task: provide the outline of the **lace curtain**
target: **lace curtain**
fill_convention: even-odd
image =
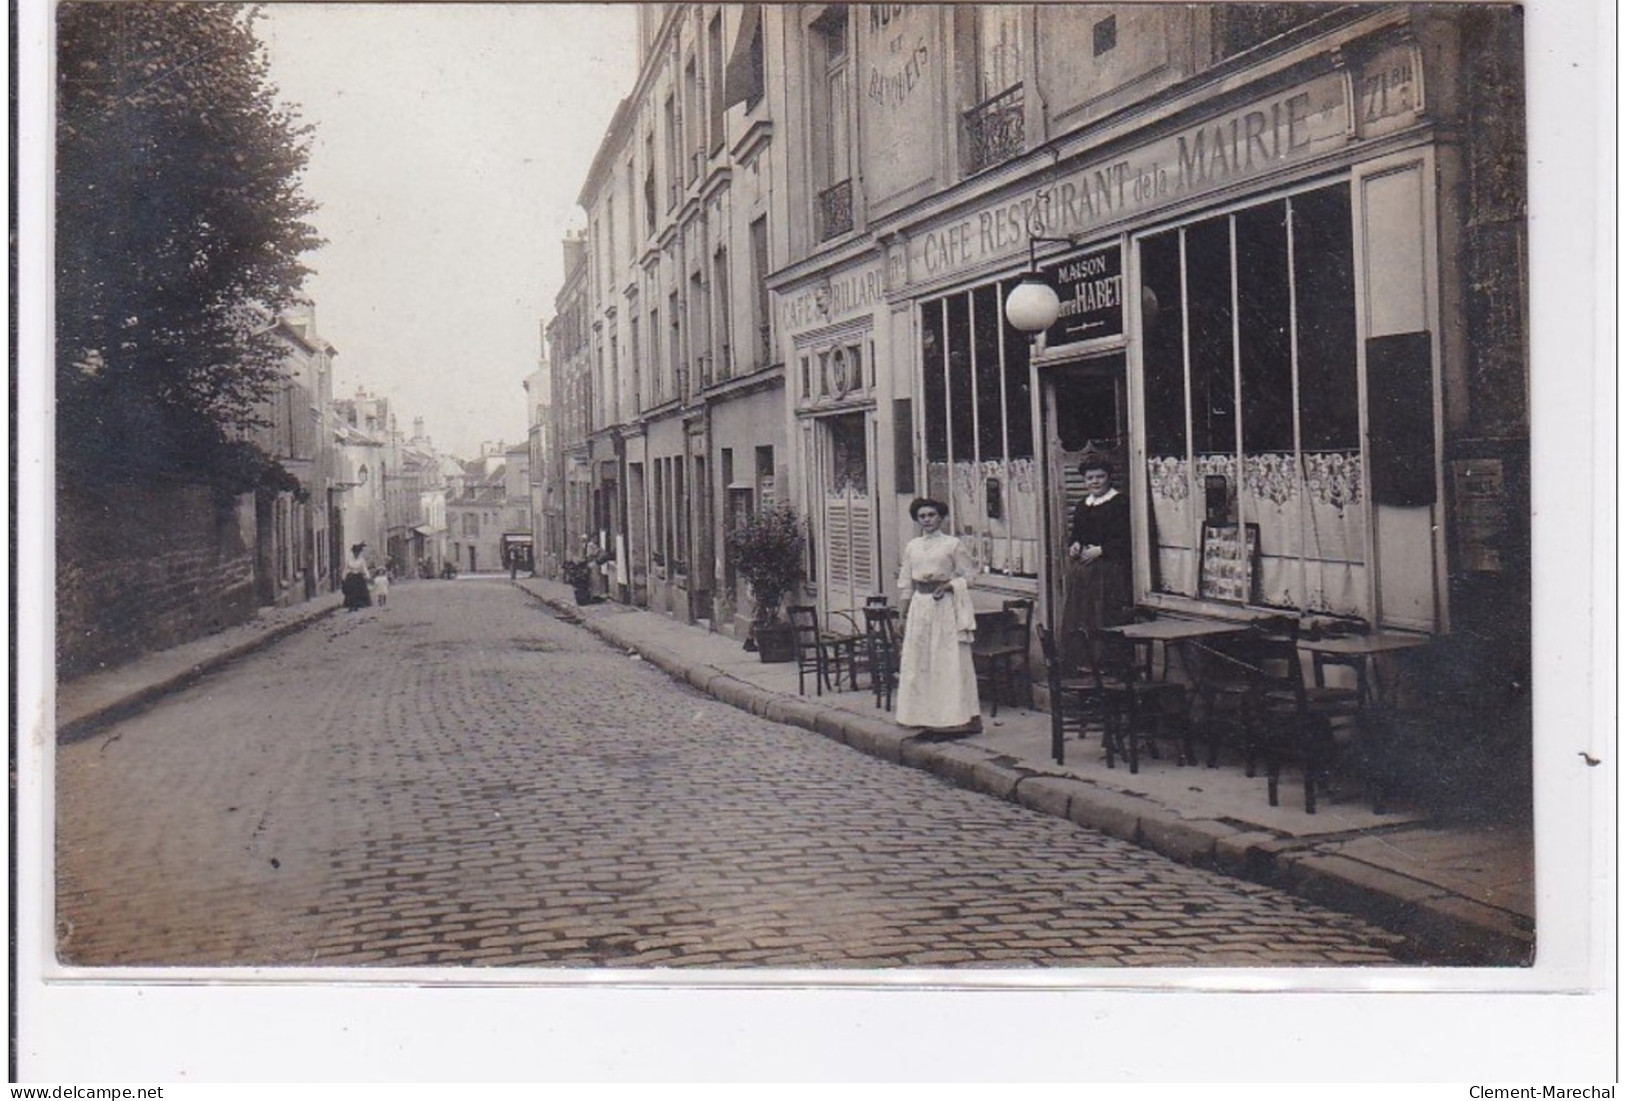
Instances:
[[[950,507],[949,529],[963,537],[979,565],[992,572],[1036,576],[1040,554],[1040,483],[1032,459],[957,461],[952,464],[937,462],[928,463],[927,480],[930,495],[945,500]],[[990,482],[998,486],[999,516],[990,516],[987,487]]]
[[[1304,452],[1300,465],[1292,453],[1271,452],[1244,456],[1239,484],[1234,455],[1206,454],[1195,457],[1195,478],[1184,456],[1152,456],[1147,461],[1155,565],[1158,591],[1196,596],[1199,564],[1196,547],[1203,512],[1202,479],[1217,474],[1239,489],[1239,510],[1245,522],[1259,524],[1261,601],[1266,605],[1342,615],[1363,615],[1362,599],[1366,584],[1364,554],[1368,509],[1361,492],[1361,460],[1357,451]]]

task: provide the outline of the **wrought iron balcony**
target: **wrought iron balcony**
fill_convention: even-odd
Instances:
[[[1025,148],[1024,119],[1025,111],[1023,86],[1018,84],[966,111],[963,116],[964,122],[966,173],[973,174],[1022,154]]]
[[[821,243],[853,229],[852,180],[848,178],[819,193],[817,197],[817,219],[818,239]]]

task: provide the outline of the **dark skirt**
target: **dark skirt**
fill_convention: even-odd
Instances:
[[[1069,561],[1063,579],[1060,649],[1063,669],[1069,672],[1080,667],[1086,656],[1079,630],[1093,631],[1130,622],[1133,610],[1132,592],[1128,564],[1098,559],[1088,563]]]
[[[347,610],[371,606],[370,588],[368,580],[364,575],[353,573],[345,573],[341,583],[341,589],[344,598],[343,605]]]

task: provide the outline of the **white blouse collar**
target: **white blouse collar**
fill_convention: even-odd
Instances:
[[[1089,507],[1094,507],[1105,503],[1110,500],[1118,494],[1118,490],[1115,487],[1110,489],[1105,493],[1097,497],[1086,496],[1084,500],[1085,505]]]

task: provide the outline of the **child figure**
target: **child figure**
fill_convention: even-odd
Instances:
[[[389,579],[387,570],[383,568],[374,569],[370,584],[372,601],[380,607],[386,605],[389,586]]]

